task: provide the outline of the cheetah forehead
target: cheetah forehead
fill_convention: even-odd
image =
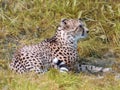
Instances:
[[[81,25],[81,26],[85,26],[84,25],[83,21],[82,21],[78,19],[62,19],[60,23],[60,27],[57,28],[60,30],[69,30],[74,29]]]
[[[83,21],[82,21],[78,19],[65,19],[61,21],[63,23],[70,26],[74,26],[83,25]]]

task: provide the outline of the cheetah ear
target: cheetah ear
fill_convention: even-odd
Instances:
[[[64,19],[61,19],[61,23],[66,24],[67,19],[66,18],[62,18]]]
[[[82,18],[79,18],[79,20],[82,20]]]
[[[65,28],[67,23],[66,24],[67,19],[63,18],[65,19],[61,19],[60,25],[58,27],[59,30],[61,30]]]
[[[89,19],[85,18],[79,18],[80,21],[87,21]]]
[[[80,21],[83,21],[83,18],[79,18]]]

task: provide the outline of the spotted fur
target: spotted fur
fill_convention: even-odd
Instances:
[[[48,39],[46,39],[43,41],[35,45],[25,46],[16,51],[14,55],[11,63],[10,66],[11,69],[19,73],[27,72],[31,71],[35,71],[37,73],[43,73],[47,71],[51,68],[55,68],[55,67],[61,71],[72,71],[74,70],[78,59],[77,44],[78,41],[83,38],[86,38],[88,31],[88,30],[81,20],[77,19],[64,19],[63,21],[62,19],[57,29],[55,34],[52,38]]]

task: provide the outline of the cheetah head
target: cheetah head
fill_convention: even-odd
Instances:
[[[88,29],[83,22],[79,19],[63,19],[63,21],[62,19],[58,28],[58,30],[62,32],[64,36],[67,36],[67,40],[70,36],[71,37],[75,40],[77,41],[82,38],[86,38],[88,31],[89,33]]]

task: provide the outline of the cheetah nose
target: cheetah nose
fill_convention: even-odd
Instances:
[[[89,33],[89,31],[85,31],[88,33]]]

